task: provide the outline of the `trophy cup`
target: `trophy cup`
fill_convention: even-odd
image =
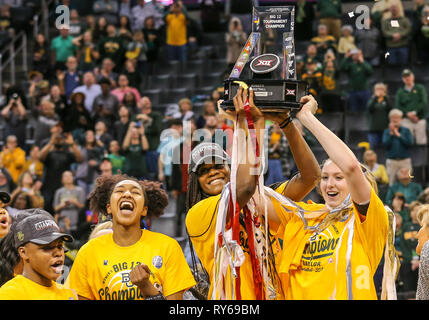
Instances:
[[[254,101],[256,106],[264,111],[271,112],[285,109],[292,110],[299,110],[302,106],[299,101],[304,96],[308,94],[308,84],[304,81],[296,80],[294,31],[294,6],[277,6],[273,7],[253,7],[252,31],[231,72],[229,78],[224,81],[225,88],[223,101],[221,107],[225,110],[234,108],[232,99],[236,94],[239,87],[239,81],[245,82],[254,92]]]

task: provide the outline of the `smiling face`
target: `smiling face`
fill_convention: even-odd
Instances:
[[[63,244],[63,240],[60,238],[46,245],[40,245],[29,242],[22,247],[20,247],[18,251],[24,262],[24,275],[30,279],[42,285],[50,284],[50,280],[55,281],[61,276],[65,257]]]
[[[229,182],[229,178],[230,172],[228,166],[222,164],[218,164],[212,163],[214,164],[203,164],[199,166],[196,172],[198,177],[198,179],[200,186],[205,193],[209,195],[216,195],[220,193],[227,182]]]
[[[140,218],[147,215],[147,208],[145,205],[146,200],[144,191],[139,183],[133,180],[124,180],[116,184],[110,197],[110,201],[107,206],[107,210],[108,214],[112,214],[114,224],[117,224],[128,227],[134,225],[140,227]]]
[[[322,175],[320,185],[320,189],[321,193],[326,205],[331,208],[335,208],[342,204],[345,199],[349,193],[348,187],[343,173],[333,161],[329,160],[323,165],[322,171]]]

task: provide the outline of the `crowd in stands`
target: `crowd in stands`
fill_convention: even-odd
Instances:
[[[243,5],[231,8],[231,16],[222,19],[222,3],[215,0],[200,0],[200,19],[193,18],[180,0],[166,7],[156,0],[106,0],[88,1],[92,6],[83,11],[70,0],[60,2],[70,7],[70,25],[56,30],[56,35],[48,41],[41,32],[33,41],[32,62],[26,86],[4,84],[1,115],[4,121],[2,150],[0,154],[0,190],[11,193],[10,212],[31,207],[42,207],[53,214],[63,230],[72,234],[76,240],[75,249],[86,242],[94,224],[99,223],[99,217],[89,210],[87,199],[98,176],[122,173],[142,179],[161,181],[176,203],[176,236],[184,236],[182,225],[186,209],[187,172],[186,159],[197,142],[185,138],[203,127],[213,140],[217,129],[224,131],[223,146],[227,150],[231,123],[219,114],[216,104],[223,94],[222,78],[228,76],[250,33],[251,1],[233,1]],[[414,149],[422,148],[427,159],[427,137],[429,66],[429,4],[422,0],[414,0],[414,10],[405,10],[401,0],[379,0],[372,6],[370,19],[364,28],[356,28],[347,17],[340,0],[296,1],[296,6],[297,77],[308,82],[310,92],[319,102],[318,116],[342,113],[343,119],[348,113],[365,119],[365,152],[359,158],[376,176],[382,199],[396,214],[396,242],[402,261],[397,287],[404,297],[412,296],[417,287],[418,257],[415,251],[419,226],[415,213],[419,205],[429,203],[428,186],[426,179],[413,180],[415,174],[426,176],[426,167],[417,172]],[[221,57],[225,57],[221,76],[209,95],[182,97],[169,109],[160,109],[146,93],[150,83],[157,75],[159,61],[179,61],[183,63],[197,59],[202,39],[208,33],[221,33],[224,40]],[[267,185],[288,179],[297,171],[286,138],[274,123],[267,131],[267,171],[264,178]],[[7,23],[10,3],[1,0],[0,30],[13,34]],[[318,149],[318,143],[306,129],[301,132],[311,148]],[[182,160],[180,164],[172,163],[173,156]],[[303,128],[295,118],[294,125]]]

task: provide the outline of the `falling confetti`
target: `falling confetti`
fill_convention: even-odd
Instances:
[[[350,18],[353,18],[354,16],[354,12],[352,11],[353,12],[349,12],[348,14]]]
[[[387,52],[385,54],[385,59],[387,59],[387,58],[390,54],[391,53]]]

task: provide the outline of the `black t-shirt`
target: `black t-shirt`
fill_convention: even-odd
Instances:
[[[63,172],[69,170],[72,163],[76,161],[74,154],[68,151],[62,150],[51,150],[48,154],[44,162],[44,166],[43,187],[41,187],[45,190],[54,191],[61,187],[62,185],[61,181]]]

